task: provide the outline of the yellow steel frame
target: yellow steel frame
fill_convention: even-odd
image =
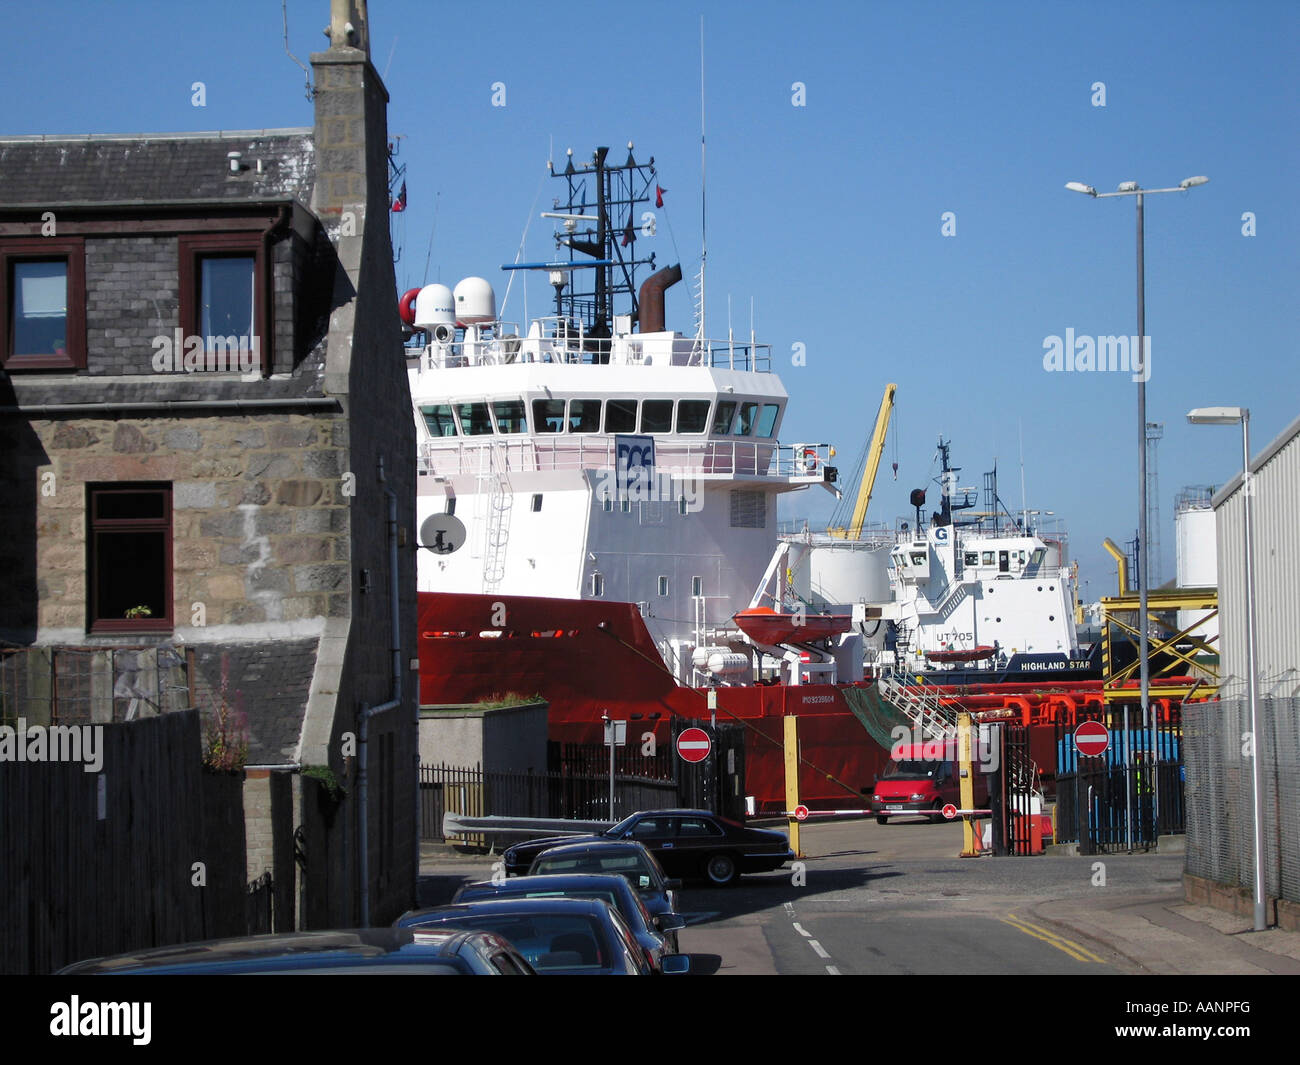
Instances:
[[[1210,676],[1182,685],[1159,685],[1158,695],[1186,698],[1193,694],[1208,697],[1218,689],[1218,668],[1178,649],[1177,644],[1192,637],[1201,651],[1216,651],[1217,635],[1208,639],[1192,635],[1218,616],[1216,589],[1153,590],[1148,592],[1148,620],[1159,632],[1148,641],[1151,658],[1163,652],[1174,660],[1150,674],[1153,679],[1191,672]],[[1120,670],[1112,667],[1114,645],[1122,639],[1137,646],[1141,635],[1136,623],[1141,601],[1136,593],[1101,598],[1102,620],[1104,698],[1109,702],[1135,700],[1135,689],[1123,685],[1133,682],[1139,676],[1140,660],[1136,659]],[[1192,624],[1177,632],[1157,614],[1170,611],[1200,611]],[[1112,636],[1115,629],[1122,635]]]

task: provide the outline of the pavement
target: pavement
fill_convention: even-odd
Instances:
[[[1254,933],[1251,920],[1217,909],[1185,902],[1180,838],[1166,838],[1155,853],[1077,856],[1064,849],[1037,857],[983,857],[954,862],[961,848],[961,825],[892,824],[880,827],[870,820],[805,823],[801,835],[808,888],[791,891],[791,872],[744,878],[740,889],[710,889],[687,884],[687,908],[699,907],[683,937],[698,973],[769,974],[787,970],[771,949],[770,925],[793,906],[875,909],[868,904],[888,899],[927,901],[932,908],[955,915],[993,912],[1012,903],[1031,927],[1108,961],[1111,971],[1157,975],[1300,975],[1300,933],[1272,929]],[[422,848],[421,904],[445,903],[461,882],[490,878],[496,857],[428,843]]]

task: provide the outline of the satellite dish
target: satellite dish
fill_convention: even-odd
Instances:
[[[451,554],[464,545],[467,535],[464,524],[452,514],[432,514],[422,523],[419,533],[420,545],[438,554]]]

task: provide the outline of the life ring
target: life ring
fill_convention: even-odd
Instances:
[[[413,326],[415,321],[415,301],[421,290],[417,288],[412,288],[403,295],[399,302],[399,315],[402,321]]]
[[[812,473],[816,471],[818,467],[819,461],[817,453],[814,448],[805,448],[801,454],[800,461],[802,470],[806,473]]]

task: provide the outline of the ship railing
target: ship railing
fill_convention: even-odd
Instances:
[[[420,472],[446,476],[478,473],[484,448],[492,448],[504,469],[510,473],[567,470],[618,470],[617,446],[615,437],[577,434],[562,434],[531,436],[522,434],[510,437],[442,438],[422,442],[419,459]],[[776,440],[753,441],[717,440],[689,442],[678,439],[655,438],[655,471],[684,475],[709,475],[822,479],[824,467],[831,458],[829,444],[782,445]]]
[[[737,343],[733,341],[715,341],[707,339],[693,345],[689,364],[711,368],[758,372],[771,372],[771,345],[765,344]]]

